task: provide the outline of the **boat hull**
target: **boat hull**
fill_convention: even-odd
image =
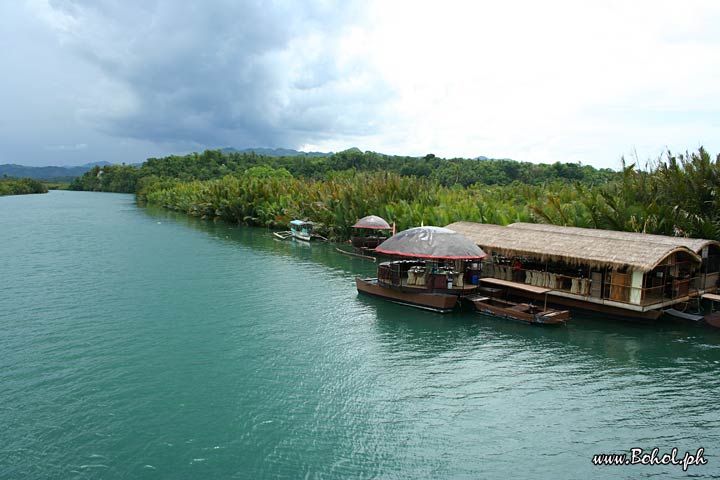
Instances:
[[[662,311],[658,309],[654,310],[640,311],[622,308],[610,305],[588,301],[587,299],[577,299],[560,295],[553,291],[551,291],[547,293],[547,301],[556,305],[578,310],[606,315],[625,320],[655,321],[662,315]],[[514,285],[508,281],[509,285],[505,285],[509,293],[524,298],[532,299],[540,303],[545,301],[545,294],[536,294],[527,290],[524,284],[519,284]],[[485,279],[480,278],[481,282]]]
[[[293,231],[292,233],[292,237],[298,240],[306,242],[311,242],[312,238],[312,236],[304,233],[303,232],[299,232]]]
[[[458,302],[459,296],[451,294],[428,292],[408,292],[379,285],[376,278],[363,279],[356,276],[356,284],[359,293],[366,294],[381,298],[400,304],[431,311],[442,313],[448,313],[454,310]]]
[[[554,325],[563,324],[570,319],[570,312],[567,310],[558,310],[550,309],[542,311],[542,310],[527,304],[510,302],[484,297],[472,297],[468,299],[472,302],[476,312],[512,320],[519,321],[530,324],[539,324]]]
[[[720,328],[720,312],[714,312],[709,314],[704,317],[704,322],[708,325],[715,328]]]
[[[354,248],[359,249],[374,249],[385,240],[389,237],[383,236],[372,236],[368,237],[354,236],[351,239],[351,244]]]

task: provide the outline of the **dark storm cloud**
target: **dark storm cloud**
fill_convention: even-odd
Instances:
[[[390,94],[365,59],[341,57],[337,42],[354,25],[363,21],[358,3],[310,1],[301,4],[292,2],[212,1],[201,2],[64,0],[51,3],[51,7],[64,19],[64,40],[68,46],[101,71],[104,79],[116,87],[103,95],[115,96],[84,112],[85,119],[111,135],[160,142],[193,142],[200,145],[289,146],[345,135],[360,135],[372,132],[373,110]]]

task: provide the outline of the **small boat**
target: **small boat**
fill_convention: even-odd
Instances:
[[[313,232],[314,227],[314,223],[310,221],[296,220],[292,220],[290,223],[290,231],[272,232],[275,236],[281,239],[295,238],[302,241],[309,242],[313,240],[319,240],[326,241],[327,238]]]
[[[714,328],[720,328],[720,311],[718,311],[718,303],[720,303],[720,295],[713,293],[705,293],[693,299],[694,305],[690,302],[678,304],[683,306],[681,310],[670,308],[663,310],[664,313],[672,317],[692,322],[698,324],[705,324]],[[703,305],[702,300],[708,301]]]
[[[709,300],[710,302],[710,312],[704,316],[703,320],[705,324],[715,328],[720,328],[720,311],[716,310],[718,302],[720,304],[720,295],[716,294],[706,293],[702,295],[702,299]]]
[[[702,314],[686,312],[671,308],[663,310],[663,313],[680,319],[695,322],[699,322],[705,318]]]
[[[708,325],[715,328],[720,328],[720,312],[716,311],[706,315],[703,320]]]
[[[356,277],[356,286],[359,293],[371,295],[400,304],[441,313],[449,313],[456,307],[463,296],[476,292],[479,286],[472,283],[473,277],[477,282],[477,270],[472,270],[486,254],[469,239],[451,230],[438,227],[418,227],[395,234],[376,248],[377,253],[404,257],[406,259],[383,262],[378,265],[377,278],[364,278]]]
[[[374,262],[377,261],[375,250],[377,246],[388,238],[390,231],[394,229],[383,218],[373,215],[369,215],[358,220],[352,227],[354,231],[348,243],[352,251],[349,251],[345,248],[336,248],[336,252],[346,255]]]
[[[369,215],[358,220],[352,227],[355,231],[351,238],[351,244],[353,248],[362,252],[364,251],[373,250],[388,238],[390,233],[393,229],[385,219],[375,215]]]
[[[485,296],[479,293],[478,295],[464,297],[473,304],[476,312],[533,324],[563,324],[570,319],[570,312],[567,310],[557,310],[545,307],[543,308],[536,306],[531,303],[517,303],[493,297]]]

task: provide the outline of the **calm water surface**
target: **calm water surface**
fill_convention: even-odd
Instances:
[[[465,313],[443,316],[357,296],[352,276],[372,273],[372,264],[336,254],[333,246],[278,241],[266,231],[201,221],[164,211],[138,208],[130,195],[54,191],[49,194],[0,198],[0,478],[650,478],[720,478],[720,332],[674,322],[648,326],[578,316],[565,328],[537,328]],[[627,453],[630,448],[694,451],[703,446],[708,465],[683,471],[679,466],[592,466],[593,453]]]

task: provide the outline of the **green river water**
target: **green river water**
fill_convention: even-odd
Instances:
[[[131,195],[52,191],[46,195],[0,197],[0,479],[99,478],[195,479],[256,478],[720,478],[720,332],[681,323],[638,324],[578,315],[564,328],[534,327],[463,312],[442,316],[357,295],[353,276],[373,274],[374,264],[335,253],[334,246],[276,240],[268,231],[197,220],[159,209],[139,208]],[[706,465],[689,467],[687,473],[678,465],[594,466],[593,455],[657,449],[659,457],[677,447],[679,457],[703,447]]]

